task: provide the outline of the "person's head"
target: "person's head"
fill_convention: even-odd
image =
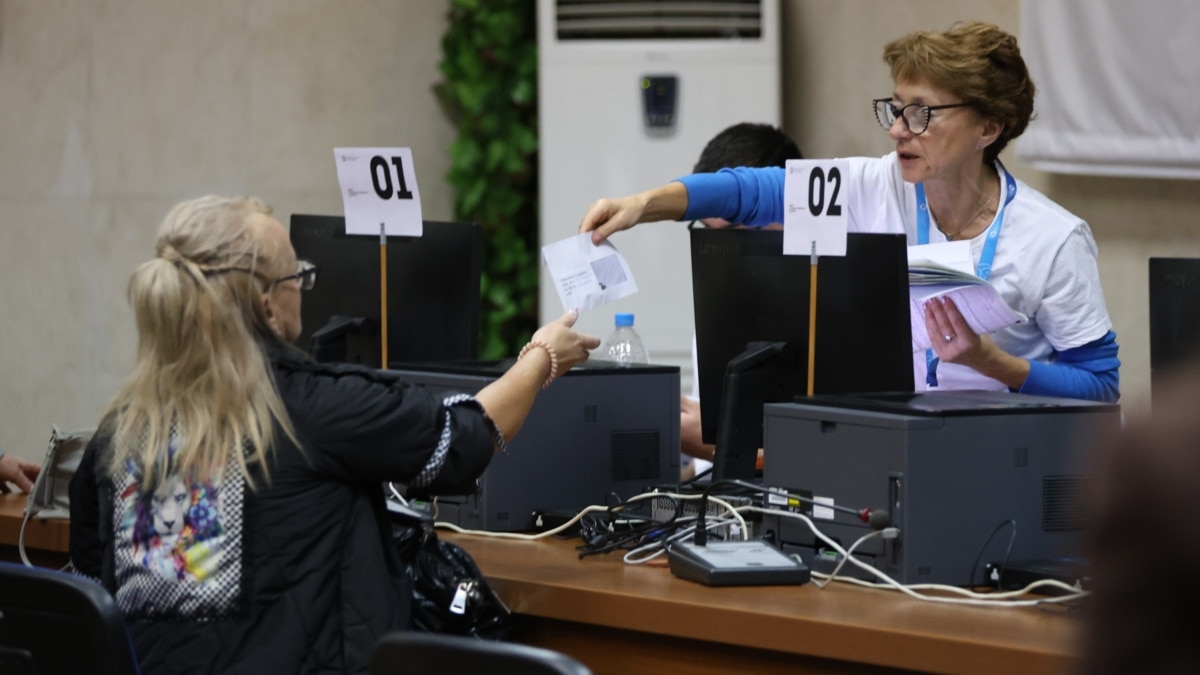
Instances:
[[[917,182],[945,170],[955,170],[967,162],[991,163],[1010,142],[1022,134],[1032,116],[1035,89],[1015,37],[990,24],[979,22],[958,23],[945,32],[917,31],[885,45],[883,59],[888,64],[895,87],[891,97],[876,102],[876,114],[896,142],[906,180]],[[892,121],[895,110],[905,110]]]
[[[1094,592],[1088,607],[1083,674],[1102,675],[1121,673],[1200,673],[1200,644],[1195,641],[1195,613],[1200,600],[1200,584],[1193,575],[1200,566],[1200,525],[1190,517],[1200,509],[1200,419],[1195,412],[1195,400],[1200,394],[1200,367],[1194,366],[1175,375],[1150,417],[1133,417],[1123,431],[1096,454],[1098,467],[1090,484],[1092,510],[1086,550],[1092,570]]]
[[[145,264],[131,281],[130,294],[136,311],[140,305],[132,296],[137,290],[150,290],[138,281],[161,284],[165,281],[192,280],[194,285],[178,287],[180,291],[214,291],[229,309],[241,308],[243,325],[258,334],[266,330],[291,343],[300,333],[300,291],[306,280],[298,272],[309,267],[298,262],[285,228],[271,216],[273,209],[258,199],[207,196],[180,203],[169,212],[160,228],[155,247],[157,258]],[[184,300],[206,300],[210,295],[201,293]],[[162,331],[169,325],[160,324],[147,329]],[[142,332],[143,337],[156,332]]]
[[[797,144],[781,130],[771,125],[758,123],[739,123],[722,130],[707,143],[693,169],[693,173],[708,173],[717,171],[722,168],[743,166],[752,167],[785,166],[787,160],[804,158]]]
[[[263,347],[274,339],[292,340],[300,333],[300,286],[305,281],[283,226],[271,216],[271,208],[257,199],[208,196],[176,204],[161,224],[155,245],[156,257],[138,267],[130,279],[128,294],[139,332],[135,368],[110,406],[114,421],[114,468],[129,458],[139,469],[146,491],[162,483],[169,471],[179,471],[185,480],[205,480],[225,469],[231,459],[244,471],[248,465],[242,450],[249,447],[251,461],[263,461],[272,442],[274,421],[290,436],[292,431],[269,369]],[[172,429],[179,438],[176,450],[169,450]]]
[[[693,173],[712,173],[724,168],[743,167],[784,167],[788,159],[803,159],[803,155],[795,142],[781,130],[771,125],[758,123],[740,123],[729,127],[720,132],[707,143],[693,169]],[[729,222],[718,218],[710,218],[700,221],[707,227],[730,227]]]

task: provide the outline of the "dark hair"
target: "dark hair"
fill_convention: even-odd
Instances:
[[[984,161],[991,163],[1010,142],[1022,134],[1033,115],[1035,88],[1020,52],[1016,38],[994,25],[975,21],[958,23],[945,32],[917,31],[885,45],[883,59],[890,67],[893,81],[926,81],[935,86],[957,94],[983,117],[998,120],[1004,127],[999,136],[984,152]]]
[[[714,172],[722,168],[743,166],[754,167],[784,166],[787,159],[803,159],[802,154],[796,143],[782,131],[772,125],[753,123],[739,123],[723,130],[710,140],[703,150],[693,169],[696,174]]]
[[[1155,404],[1152,418],[1137,417],[1096,456],[1099,465],[1092,480],[1091,521],[1087,548],[1094,580],[1082,673],[1100,675],[1135,672],[1156,674],[1200,672],[1200,648],[1195,641],[1194,619],[1200,600],[1200,583],[1195,576],[1200,563],[1200,525],[1193,516],[1200,510],[1200,419],[1194,407],[1200,392],[1200,370],[1194,365],[1176,372],[1161,405]]]

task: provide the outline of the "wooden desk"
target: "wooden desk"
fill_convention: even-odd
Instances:
[[[574,542],[551,540],[524,542],[440,533],[468,550],[518,619],[516,641],[552,648],[576,657],[598,674],[654,672],[704,673],[893,672],[897,669],[949,673],[1064,673],[1075,669],[1078,620],[1035,608],[974,608],[925,603],[896,593],[837,584],[823,590],[815,586],[712,588],[674,578],[665,567],[627,566],[615,555],[577,559]]]
[[[812,585],[789,587],[710,588],[675,578],[663,567],[627,566],[615,555],[577,559],[573,541],[520,542],[443,533],[439,535],[466,547],[516,616],[516,641],[552,648],[579,658],[598,675],[655,672],[712,674],[719,673],[876,673],[906,670],[951,673],[1062,673],[1074,670],[1079,627],[1077,620],[1035,609],[992,609],[933,605],[892,593],[836,584],[822,591]],[[69,521],[32,519],[26,529],[26,549],[35,564],[58,567],[66,563],[69,540]],[[26,495],[0,495],[0,560],[17,560],[17,543]]]
[[[28,557],[35,565],[58,568],[63,566],[69,561],[69,521],[65,519],[42,519],[35,517],[27,523],[25,535],[25,546]],[[18,543],[24,510],[28,495],[21,493],[0,494],[0,560],[8,562],[19,562]]]

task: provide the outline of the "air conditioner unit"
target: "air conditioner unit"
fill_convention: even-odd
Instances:
[[[778,0],[653,0],[631,1],[538,0],[541,241],[543,245],[574,235],[586,210],[595,199],[636,193],[689,173],[706,142],[720,130],[743,121],[779,124],[781,108],[779,14]],[[689,241],[684,224],[647,224],[612,239],[629,262],[640,292],[630,297],[583,314],[578,327],[602,338],[613,330],[613,312],[634,312],[638,330],[654,362],[681,367],[684,391],[690,391],[693,320]],[[543,271],[539,306],[543,321],[556,317],[563,310],[552,282]]]

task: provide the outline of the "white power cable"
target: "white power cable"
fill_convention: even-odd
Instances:
[[[934,603],[1000,607],[1018,607],[1065,603],[1080,599],[1090,594],[1053,580],[1042,580],[1016,591],[984,594],[953,586],[934,584],[911,586],[902,584],[883,572],[852,556],[843,547],[820,531],[809,518],[801,514],[775,509],[747,506],[739,510],[754,511],[798,519],[805,523],[816,536],[854,565],[885,582],[881,584],[815,573],[819,576],[876,588],[895,589],[913,598]],[[1032,589],[1044,586],[1063,587],[1072,592],[1068,595],[1024,600],[1008,599],[1028,594]],[[939,590],[966,597],[941,597],[922,594],[917,590]],[[856,545],[868,537],[863,537]]]
[[[391,498],[396,500],[406,507],[409,506],[408,502],[399,491],[392,482],[388,482],[387,484],[391,494]]]
[[[542,539],[563,532],[579,521],[587,513],[611,510],[608,506],[593,505],[584,508],[569,520],[553,529],[533,534],[506,532],[494,532],[478,530],[469,530],[452,523],[440,521],[435,522],[435,527],[447,529],[455,532],[496,538],[531,541]],[[651,498],[672,498],[682,500],[702,499],[702,495],[683,494],[660,492],[650,492],[637,495],[629,499],[625,504],[629,504]],[[743,516],[729,503],[717,497],[708,496],[707,500],[724,508],[740,525],[744,538],[748,538],[748,526]]]

